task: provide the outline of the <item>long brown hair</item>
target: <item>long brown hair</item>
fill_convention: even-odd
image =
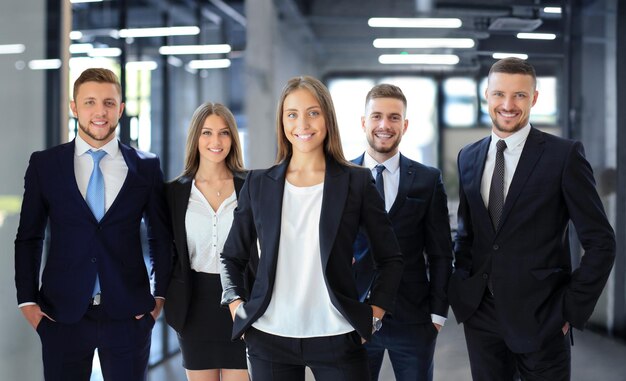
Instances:
[[[278,147],[276,163],[282,162],[290,157],[293,153],[293,149],[291,144],[285,135],[284,131],[284,127],[282,119],[284,102],[287,96],[294,91],[300,89],[306,89],[314,96],[319,103],[323,114],[327,133],[324,142],[324,150],[325,154],[330,156],[340,164],[350,165],[344,156],[340,138],[339,129],[331,96],[325,85],[315,78],[308,76],[298,76],[290,79],[283,89],[277,106],[276,123],[276,127]]]
[[[192,117],[188,133],[185,154],[185,167],[182,174],[179,177],[193,178],[199,167],[200,157],[198,149],[198,141],[206,118],[212,115],[216,115],[222,118],[226,124],[230,132],[231,140],[231,148],[225,160],[227,168],[234,173],[239,173],[244,171],[241,146],[236,123],[234,116],[230,110],[225,106],[218,103],[206,102],[197,108]]]

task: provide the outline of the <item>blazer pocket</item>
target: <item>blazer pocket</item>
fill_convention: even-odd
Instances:
[[[555,268],[551,268],[531,269],[530,271],[533,276],[538,280],[544,280],[550,276],[550,275],[560,273],[564,271],[564,269],[559,267]]]

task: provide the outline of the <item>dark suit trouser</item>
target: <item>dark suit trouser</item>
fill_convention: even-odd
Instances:
[[[499,331],[499,324],[495,316],[494,298],[486,293],[477,311],[464,323],[464,328],[473,379],[477,381],[498,381],[513,380],[517,371],[523,381],[551,381],[570,380],[571,351],[569,334],[563,335],[561,330],[555,333],[553,339],[549,340],[545,347],[536,352],[526,353],[514,353],[508,348]]]
[[[248,355],[248,367],[252,381],[305,381],[305,367],[309,366],[315,377],[316,381],[366,381],[370,380],[367,362],[367,356],[359,335],[354,331],[350,333],[332,336],[308,338],[291,338],[278,336],[266,333],[251,327],[245,333]]]
[[[112,320],[100,306],[91,306],[84,317],[79,322],[72,324],[66,324],[54,322],[44,317],[37,328],[42,344],[42,349],[45,381],[89,381],[92,369],[94,351],[97,347],[104,380],[119,381],[141,381],[146,379],[148,359],[150,350],[151,332],[154,322],[150,314],[146,314],[140,320],[133,318],[122,320]]]
[[[386,318],[380,331],[374,334],[372,338],[365,346],[368,353],[368,358],[372,380],[378,380],[385,349],[387,349],[394,373],[396,381],[433,381],[433,359],[437,335],[437,331],[432,322],[421,324],[405,324]]]

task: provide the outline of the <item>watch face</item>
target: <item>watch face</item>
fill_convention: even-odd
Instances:
[[[382,328],[382,320],[377,318],[373,318],[373,327],[376,332]]]

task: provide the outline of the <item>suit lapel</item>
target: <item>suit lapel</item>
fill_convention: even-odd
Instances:
[[[472,171],[468,171],[465,175],[467,183],[470,184],[465,190],[466,195],[473,210],[477,213],[476,218],[482,221],[482,225],[488,227],[488,231],[494,232],[488,210],[483,200],[481,190],[481,185],[484,168],[491,139],[490,137],[484,139],[477,148],[474,159],[469,162],[475,163],[471,166]]]
[[[117,206],[121,202],[118,200],[123,199],[123,194],[128,189],[130,181],[138,176],[138,157],[132,148],[125,145],[120,142],[118,142],[119,149],[123,156],[127,166],[128,170],[127,175],[123,184],[118,194],[105,214],[101,220],[104,221],[107,217]]]
[[[348,172],[344,169],[334,160],[327,156],[326,161],[326,168],[321,212],[319,226],[320,251],[323,269],[326,268],[339,226],[341,222],[344,208],[348,195],[350,177]]]
[[[172,221],[174,228],[180,230],[178,235],[179,239],[177,243],[181,249],[179,254],[179,258],[184,265],[183,269],[190,268],[190,264],[187,243],[186,225],[185,222],[192,184],[192,179],[182,179],[176,182],[174,190],[175,213],[172,219]]]
[[[70,190],[71,193],[69,195],[77,200],[77,203],[84,212],[93,222],[97,222],[85,199],[81,193],[77,183],[74,165],[75,145],[75,141],[71,141],[62,148],[60,157],[59,158],[59,166],[64,184],[69,184]]]
[[[502,211],[499,228],[503,225],[515,202],[536,165],[544,150],[544,142],[543,138],[538,130],[531,128],[531,130],[525,144],[519,161],[510,185]]]
[[[267,171],[265,176],[261,180],[260,188],[254,190],[259,193],[259,210],[261,214],[260,221],[263,221],[263,232],[264,240],[267,244],[263,251],[259,253],[260,257],[272,256],[263,262],[271,267],[265,269],[269,272],[269,279],[274,279],[276,268],[280,237],[282,212],[282,205],[285,183],[285,176],[289,160],[285,160],[277,166],[273,167]]]
[[[399,168],[400,172],[398,191],[396,198],[393,203],[389,213],[390,218],[396,214],[401,208],[416,177],[414,165],[406,159],[401,153],[399,159],[400,160],[400,164]]]

